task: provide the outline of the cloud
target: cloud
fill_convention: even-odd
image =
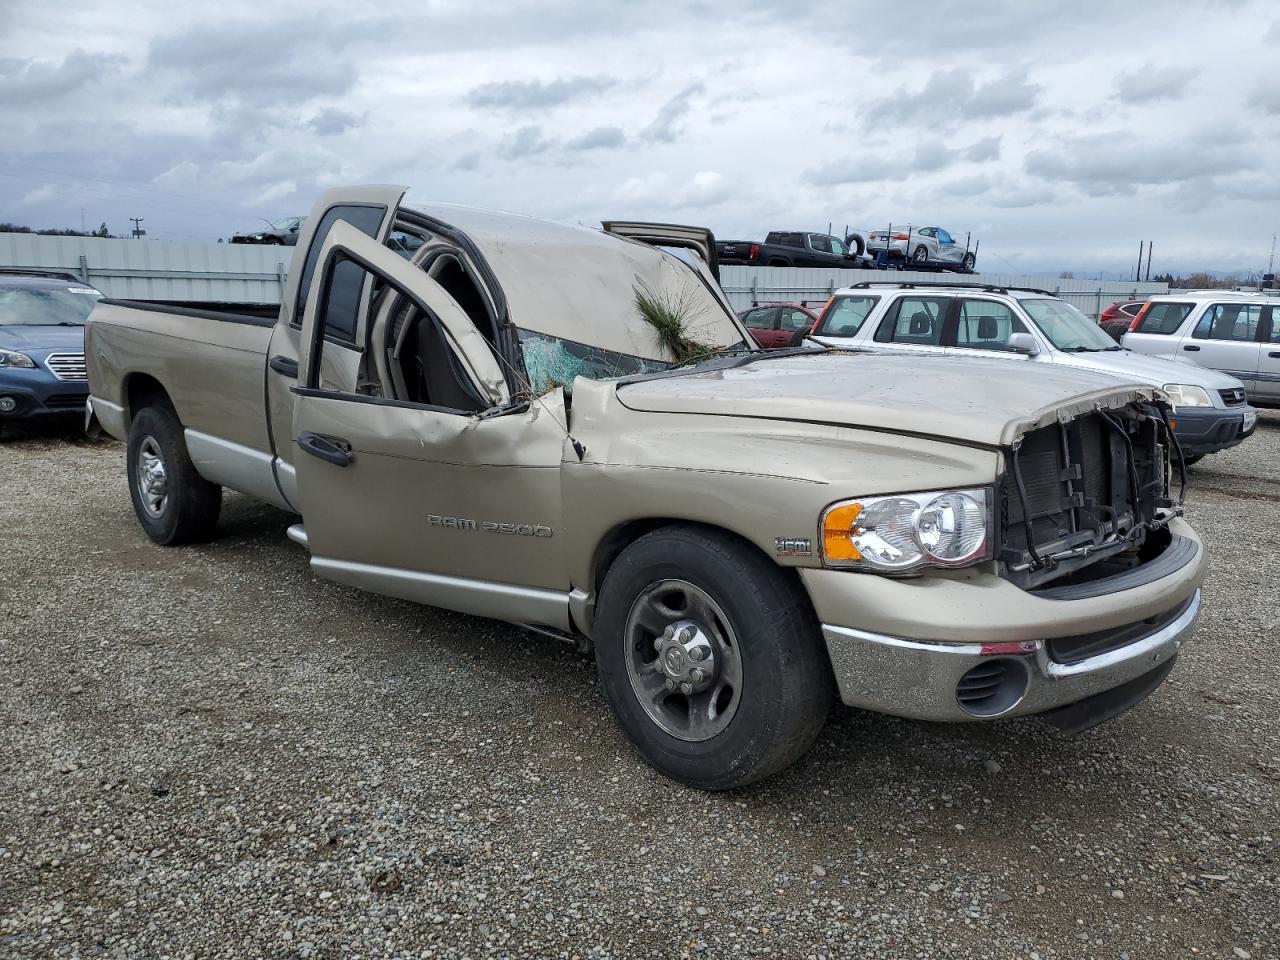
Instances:
[[[1249,107],[1260,111],[1267,116],[1280,116],[1280,81],[1272,77],[1268,77],[1255,86],[1247,101]]]
[[[465,101],[474,108],[502,110],[517,112],[548,109],[577,100],[598,95],[616,85],[617,80],[604,76],[577,76],[545,82],[538,80],[488,82],[474,88],[465,95]]]
[[[119,68],[124,62],[124,58],[117,55],[88,53],[77,47],[65,55],[60,64],[45,60],[0,58],[0,103],[22,104],[26,106],[63,97],[99,80],[106,74]]]
[[[618,126],[603,126],[594,128],[568,140],[565,145],[566,149],[581,151],[601,149],[615,149],[623,146],[626,141],[625,132]]]
[[[361,118],[354,114],[347,111],[332,107],[326,107],[313,116],[307,125],[320,136],[330,136],[340,134],[359,125]]]
[[[972,162],[984,162],[997,160],[1000,156],[1002,138],[997,135],[982,138],[963,150],[962,155],[963,159]]]
[[[663,171],[655,171],[645,175],[629,178],[613,192],[612,201],[628,208],[657,208],[664,211],[697,210],[718,206],[734,196],[733,187],[723,175],[716,171],[700,171],[684,181],[675,178]]]
[[[49,201],[58,198],[61,192],[58,186],[53,184],[44,184],[25,193],[19,200],[19,204],[25,206],[35,206]]]
[[[539,125],[524,125],[502,139],[499,152],[502,156],[511,159],[520,159],[545,153],[555,145],[554,141],[544,136],[542,129]]]
[[[357,18],[343,23],[339,30],[323,16],[235,17],[214,20],[203,20],[189,27],[154,37],[148,46],[147,67],[167,73],[186,96],[231,110],[235,119],[235,105],[243,104],[258,110],[264,106],[304,104],[318,98],[344,96],[353,89],[359,77],[362,44],[391,29],[391,23],[373,18]]]
[[[824,187],[873,181],[900,180],[922,174],[939,172],[963,162],[986,162],[999,156],[1001,137],[989,135],[963,148],[951,148],[933,137],[918,140],[911,154],[902,153],[882,154],[869,151],[852,156],[831,160],[805,171],[802,176],[805,181],[816,186]]]
[[[641,131],[640,136],[646,141],[658,143],[672,143],[682,130],[680,123],[691,109],[691,100],[706,90],[701,82],[688,85],[660,107],[654,120]]]
[[[1010,116],[1031,110],[1037,103],[1042,87],[1029,81],[1025,71],[1011,71],[982,83],[975,83],[973,70],[964,68],[934,70],[920,90],[910,91],[904,85],[888,96],[870,102],[862,112],[863,125],[868,129],[886,125],[931,125],[949,127],[966,120],[984,120]]]
[[[1199,68],[1175,66],[1158,67],[1153,64],[1148,64],[1138,70],[1120,74],[1115,80],[1116,98],[1127,104],[1141,104],[1164,99],[1177,100],[1184,98],[1188,83],[1200,73]]]
[[[1170,136],[1136,138],[1128,131],[1115,131],[1064,139],[1049,149],[1034,150],[1025,157],[1025,172],[1047,180],[1072,183],[1089,196],[1106,196],[1131,193],[1140,186],[1163,185],[1252,169],[1257,165],[1254,151],[1240,146],[1248,137],[1244,131],[1228,127],[1206,128]]]

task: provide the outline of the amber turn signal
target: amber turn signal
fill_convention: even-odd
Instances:
[[[857,561],[862,559],[862,555],[853,543],[852,532],[858,516],[863,511],[860,503],[851,503],[838,506],[832,509],[824,516],[822,533],[823,541],[823,555],[829,561]]]

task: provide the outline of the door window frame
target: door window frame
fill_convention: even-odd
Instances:
[[[384,273],[355,251],[345,247],[335,247],[325,260],[310,344],[305,352],[306,364],[304,383],[291,388],[295,395],[413,409],[469,417],[494,407],[466,363],[465,356],[436,312],[428,306],[418,294]],[[324,389],[318,386],[325,341],[349,349],[360,349],[363,358],[371,345],[349,344],[326,336],[322,306],[327,303],[329,289],[337,263],[345,260],[359,264],[368,274],[367,281],[375,277],[397,294],[398,302],[396,308],[401,309],[405,298],[430,321],[437,324],[445,342],[462,368],[466,388],[474,394],[481,405],[479,410],[466,410],[386,397],[374,397],[341,390]],[[366,318],[365,341],[371,335]]]

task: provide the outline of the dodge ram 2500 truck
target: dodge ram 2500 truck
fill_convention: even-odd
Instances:
[[[161,545],[210,536],[226,486],[301,515],[290,531],[320,576],[373,591],[528,626],[593,648],[604,693],[621,727],[652,765],[686,783],[713,790],[746,784],[787,767],[810,747],[836,693],[845,704],[915,718],[955,722],[1041,713],[1065,730],[1080,730],[1133,706],[1163,681],[1198,615],[1205,551],[1179,511],[1185,475],[1159,390],[1087,371],[933,357],[755,349],[716,283],[711,234],[694,228],[610,222],[604,232],[443,205],[404,204],[400,187],[356,187],[328,192],[305,221],[277,320],[105,300],[92,313],[86,337],[92,416],[127,445],[127,483],[142,529]]]

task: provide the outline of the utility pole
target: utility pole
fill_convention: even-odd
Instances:
[[[1269,260],[1268,273],[1274,273],[1274,265],[1276,245],[1276,234],[1273,234],[1273,239],[1271,248],[1271,252]]]
[[[126,218],[135,224],[132,233],[133,239],[139,239],[146,235],[146,231],[140,228],[140,223],[144,221],[144,218]]]
[[[82,226],[81,234],[87,233],[86,228],[84,210],[81,206],[80,211]]]

